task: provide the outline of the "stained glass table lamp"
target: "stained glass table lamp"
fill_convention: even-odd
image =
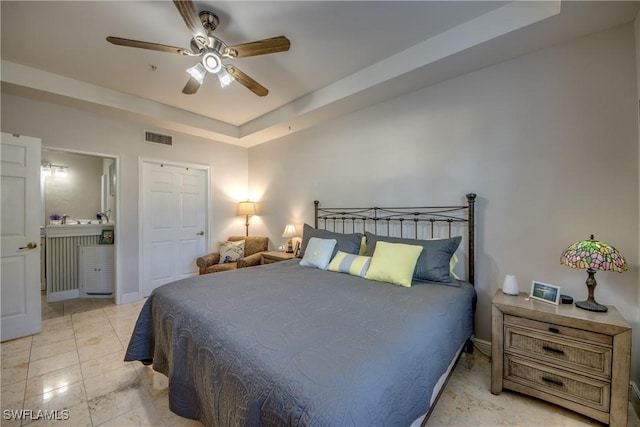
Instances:
[[[594,298],[594,292],[597,285],[595,274],[597,270],[622,272],[628,270],[627,264],[624,258],[619,251],[609,244],[595,240],[592,234],[589,240],[585,240],[579,241],[569,246],[562,254],[560,260],[561,264],[574,268],[587,269],[588,276],[586,283],[588,290],[588,299],[584,301],[576,302],[575,305],[580,308],[591,311],[604,312],[608,310],[607,306],[597,303]]]

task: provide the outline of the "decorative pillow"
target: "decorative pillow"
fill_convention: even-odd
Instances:
[[[313,237],[309,239],[305,254],[300,262],[301,266],[316,267],[323,270],[326,270],[332,256],[335,247],[337,243],[335,239],[324,239]]]
[[[221,264],[235,262],[240,258],[244,257],[244,252],[245,240],[235,241],[236,242],[229,241],[221,242],[219,249],[220,255],[220,259],[219,263]]]
[[[423,250],[422,246],[416,245],[410,245],[399,243],[391,243],[379,240],[376,244],[369,268],[365,276],[366,279],[388,282],[406,287],[410,287],[418,258]]]
[[[449,273],[452,278],[456,280],[461,280],[460,278],[454,271],[459,261],[458,257],[457,257],[456,253],[454,253],[451,258],[449,264]],[[442,240],[442,238],[431,238],[433,239],[428,239],[431,240]],[[458,283],[454,285],[458,286]]]
[[[363,234],[361,238],[358,255],[364,255],[366,251],[366,236]]]
[[[454,272],[454,270],[459,261],[459,260],[456,254],[454,253],[451,258],[450,260],[449,267],[449,272],[451,277],[456,280],[461,280],[459,276]]]
[[[361,244],[363,235],[362,233],[358,233],[344,234],[333,232],[326,230],[316,229],[307,224],[304,224],[303,231],[303,236],[300,253],[300,257],[304,257],[305,252],[310,238],[314,237],[324,239],[335,239],[337,243],[333,255],[339,250],[349,254],[359,254]]]
[[[328,265],[328,270],[344,273],[348,273],[357,276],[364,277],[369,267],[371,261],[371,257],[348,254],[339,250]]]
[[[379,237],[369,232],[365,233],[367,240],[367,248],[365,254],[369,256],[373,254],[376,243],[381,241],[393,243],[400,243],[412,245],[420,245],[423,249],[418,260],[414,274],[414,279],[422,281],[439,282],[453,285],[457,285],[450,275],[450,262],[461,241],[461,236],[445,239],[426,240],[408,239],[380,236]]]

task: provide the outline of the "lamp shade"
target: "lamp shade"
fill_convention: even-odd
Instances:
[[[560,260],[561,264],[574,268],[589,269],[593,270],[622,272],[628,270],[628,266],[622,254],[614,247],[606,243],[595,240],[592,234],[589,240],[584,240],[576,242],[569,246],[562,254]]]
[[[560,258],[560,263],[573,268],[587,269],[588,277],[586,281],[588,292],[588,296],[587,300],[574,303],[578,307],[589,311],[604,312],[608,310],[607,306],[596,302],[594,295],[597,284],[595,277],[596,271],[611,271],[622,272],[628,270],[627,264],[624,258],[617,249],[612,246],[600,241],[595,240],[592,234],[589,240],[584,240],[574,243],[564,250]]]
[[[241,216],[248,215],[254,215],[257,213],[256,204],[255,202],[245,201],[243,202],[239,202],[237,208],[237,215]]]
[[[286,225],[286,226],[282,235],[282,237],[291,238],[291,237],[295,237],[297,236],[297,232],[295,226],[291,224]]]

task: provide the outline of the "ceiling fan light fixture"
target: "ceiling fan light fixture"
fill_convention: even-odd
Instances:
[[[224,69],[223,69],[217,74],[221,87],[224,88],[229,85],[235,80],[234,77],[230,74]]]
[[[202,63],[197,63],[196,65],[192,67],[187,70],[187,73],[200,84],[204,83],[204,79],[206,74],[206,70]]]
[[[228,46],[223,41],[212,34],[221,21],[214,13],[207,11],[202,11],[197,15],[195,0],[173,0],[174,5],[193,36],[190,41],[190,49],[162,44],[110,36],[106,37],[107,42],[115,45],[190,56],[201,58],[198,64],[187,70],[190,77],[182,92],[186,95],[192,95],[196,93],[206,78],[207,73],[212,73],[217,75],[222,88],[235,81],[260,97],[268,95],[269,90],[239,69],[228,64],[223,64],[223,59],[230,59],[251,57],[289,51],[291,44],[290,40],[284,35]]]
[[[219,72],[222,68],[222,62],[220,57],[216,52],[209,52],[205,53],[202,59],[202,64],[207,71],[215,74]]]

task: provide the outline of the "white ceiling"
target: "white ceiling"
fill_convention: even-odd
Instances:
[[[171,1],[5,1],[0,2],[2,25],[2,92],[42,98],[53,102],[82,105],[109,114],[123,114],[164,131],[180,131],[247,147],[296,131],[366,106],[548,45],[634,20],[640,6],[637,2],[493,1],[407,1],[196,1],[196,10],[211,10],[222,20],[214,35],[232,45],[285,34],[292,41],[289,52],[233,60],[234,65],[271,90],[268,96],[260,98],[236,82],[223,90],[214,78],[209,78],[195,96],[180,93],[187,80],[186,69],[197,63],[197,58],[111,45],[104,37],[115,36],[189,48],[190,32]]]

